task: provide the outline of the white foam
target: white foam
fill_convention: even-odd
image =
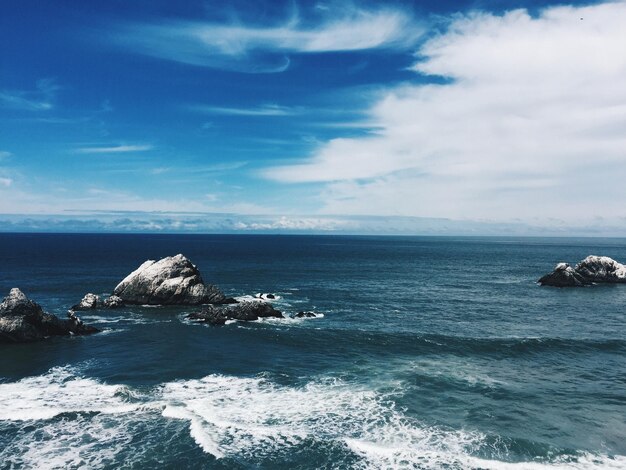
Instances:
[[[94,379],[81,377],[71,367],[57,367],[38,377],[29,377],[13,383],[0,384],[0,420],[9,421],[20,428],[5,449],[0,450],[0,461],[14,467],[41,468],[96,468],[119,465],[114,456],[127,448],[137,434],[136,424],[147,425],[162,417],[188,421],[190,435],[203,451],[218,458],[229,457],[254,461],[276,452],[287,451],[309,439],[323,443],[332,443],[361,459],[352,466],[363,468],[482,469],[507,470],[626,469],[626,457],[620,456],[614,458],[584,453],[550,461],[512,463],[475,457],[480,452],[489,454],[489,445],[485,435],[474,431],[454,430],[428,425],[408,416],[394,405],[393,397],[368,388],[332,379],[317,380],[298,386],[279,385],[263,377],[247,378],[213,375],[199,379],[170,382],[157,387],[150,392],[140,394],[122,385],[108,385]],[[21,424],[25,420],[40,420],[35,426],[32,421]]]
[[[49,419],[60,414],[68,412],[80,412],[123,413],[136,409],[138,405],[126,402],[123,398],[128,389],[121,385],[109,385],[103,384],[93,379],[77,377],[72,369],[67,367],[55,367],[44,375],[25,378],[17,382],[0,384],[0,420],[9,420],[13,421]]]

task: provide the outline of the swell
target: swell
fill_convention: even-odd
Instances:
[[[307,336],[306,344],[308,348],[321,348],[331,354],[341,354],[356,350],[360,353],[369,351],[376,355],[413,354],[417,355],[424,354],[480,355],[506,357],[529,356],[548,353],[561,354],[592,354],[603,353],[620,355],[626,353],[626,339],[571,338],[549,337],[479,337],[433,334],[414,334],[403,332],[383,332],[356,330],[323,329]],[[295,331],[293,334],[285,334],[282,339],[287,344],[302,345],[302,336]],[[331,349],[328,344],[334,344]]]

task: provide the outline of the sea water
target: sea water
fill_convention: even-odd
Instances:
[[[218,284],[228,296],[244,297],[264,293],[275,293],[274,306],[289,315],[305,310],[324,314],[312,319],[275,319],[213,327],[189,321],[184,317],[198,307],[139,307],[81,312],[81,319],[103,331],[88,337],[56,337],[40,343],[0,346],[0,468],[285,468],[550,469],[626,468],[626,285],[604,285],[574,289],[539,287],[535,281],[560,261],[575,262],[592,253],[626,261],[626,239],[465,238],[308,236],[0,234],[0,296],[17,286],[48,311],[61,316],[88,291],[104,296],[143,261],[183,253],[199,267],[206,282]]]

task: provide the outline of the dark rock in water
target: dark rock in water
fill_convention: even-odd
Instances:
[[[293,314],[293,318],[316,318],[318,315],[316,313],[309,311],[301,311],[294,315]]]
[[[111,295],[106,299],[102,302],[102,307],[108,309],[122,308],[125,305],[123,299],[115,295]]]
[[[14,343],[21,342],[28,342],[42,340],[49,336],[58,335],[85,335],[100,331],[93,327],[86,325],[72,312],[68,313],[68,319],[64,320],[44,312],[40,305],[30,300],[18,289],[14,287],[0,305],[0,342]]]
[[[113,294],[123,300],[126,304],[177,305],[220,304],[225,301],[225,297],[221,290],[215,286],[205,284],[197,267],[181,254],[171,257],[167,257],[158,261],[148,260],[118,284]]]
[[[545,275],[537,281],[543,286],[566,287],[576,287],[588,285],[592,283],[581,275],[568,264],[566,263],[558,263],[553,272]]]
[[[92,293],[87,293],[79,303],[71,307],[70,311],[83,311],[93,309],[95,309],[100,306],[100,297]]]
[[[227,299],[226,297],[222,303],[225,304],[234,304],[239,303],[235,298],[229,297]]]
[[[191,313],[187,317],[188,319],[195,320],[212,325],[219,326],[224,325],[228,318],[225,314],[224,308],[220,306],[208,305],[200,312]]]
[[[187,316],[187,318],[204,322],[214,325],[222,325],[228,320],[252,321],[261,318],[273,317],[274,318],[284,318],[281,312],[275,309],[268,303],[253,301],[255,302],[241,302],[229,305],[208,305],[203,308],[202,311],[193,313]]]
[[[566,287],[578,287],[590,285],[594,283],[626,283],[626,266],[608,257],[594,256],[589,256],[572,268],[568,263],[560,263],[555,267],[554,271],[542,277],[537,282],[543,286]]]
[[[276,299],[276,296],[274,294],[268,293],[260,293],[255,296],[256,298],[266,300],[272,300]]]

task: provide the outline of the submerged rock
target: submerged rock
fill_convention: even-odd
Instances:
[[[276,318],[284,318],[282,312],[278,311],[271,305],[267,303],[254,301],[255,302],[240,302],[236,304],[224,305],[207,305],[201,311],[190,314],[187,318],[204,322],[214,325],[222,325],[228,320],[253,321],[258,319],[271,317]]]
[[[29,299],[18,288],[13,288],[5,299],[0,304],[0,342],[10,343],[39,341],[53,335],[85,335],[100,331],[92,326],[85,325],[73,312],[68,313],[68,319],[64,320],[51,314],[45,313],[40,305]]]
[[[293,318],[316,318],[318,315],[315,313],[311,311],[301,311],[294,315],[293,314]]]
[[[578,287],[590,285],[594,283],[626,283],[626,266],[608,257],[598,256],[591,255],[580,262],[573,268],[568,263],[558,263],[552,273],[547,274],[539,279],[538,283],[543,286],[566,287]]]
[[[197,267],[181,254],[164,258],[158,261],[148,260],[118,284],[113,294],[121,299],[125,304],[173,305],[222,304],[226,299],[220,289],[215,286],[205,284]]]

